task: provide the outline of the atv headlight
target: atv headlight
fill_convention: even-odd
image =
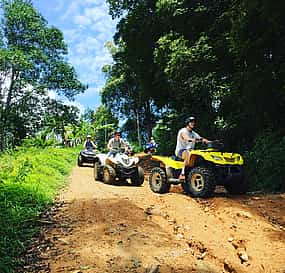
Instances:
[[[220,161],[218,160],[223,160],[223,158],[219,156],[211,155],[211,157],[215,160]]]

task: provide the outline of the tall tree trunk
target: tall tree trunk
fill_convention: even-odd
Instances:
[[[139,113],[138,109],[136,112],[136,116],[137,128],[137,133],[138,137],[139,147],[141,147],[141,141],[140,128]]]
[[[149,140],[152,135],[152,124],[151,109],[150,102],[148,99],[145,103],[145,117],[146,125],[146,129],[148,140]]]
[[[0,119],[1,117],[0,124],[1,128],[0,141],[0,148],[1,150],[5,150],[7,148],[6,145],[8,135],[7,135],[9,119],[10,118],[11,100],[12,102],[14,88],[16,77],[17,79],[17,74],[12,68],[11,81],[10,85],[7,91],[7,97],[6,102],[3,102],[3,108],[1,112]]]

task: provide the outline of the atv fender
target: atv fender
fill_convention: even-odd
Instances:
[[[160,156],[152,156],[151,160],[158,163],[161,168],[170,167],[176,169],[182,169],[183,167],[183,162],[181,161],[177,161],[171,158],[172,157]]]

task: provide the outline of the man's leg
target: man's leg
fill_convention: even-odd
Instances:
[[[189,160],[189,152],[190,151],[186,150],[182,152],[182,159],[184,160],[184,164],[180,174],[179,177],[180,180],[185,180],[185,169],[188,164]]]

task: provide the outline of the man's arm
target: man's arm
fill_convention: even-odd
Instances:
[[[191,142],[195,142],[195,138],[190,138],[186,133],[182,132],[180,136],[181,139],[185,141]]]
[[[108,142],[107,147],[110,151],[112,148],[112,140],[111,138]]]
[[[209,142],[209,140],[199,135],[198,133],[194,132],[196,140],[196,142],[201,142],[205,144],[208,144]]]
[[[192,142],[201,142],[207,144],[209,143],[209,140],[205,138],[200,136],[200,135],[195,132],[194,131],[195,136],[194,138],[190,138],[186,133],[182,132],[181,134],[181,138],[185,141]]]
[[[209,143],[209,140],[205,138],[201,137],[201,142],[207,144]]]

